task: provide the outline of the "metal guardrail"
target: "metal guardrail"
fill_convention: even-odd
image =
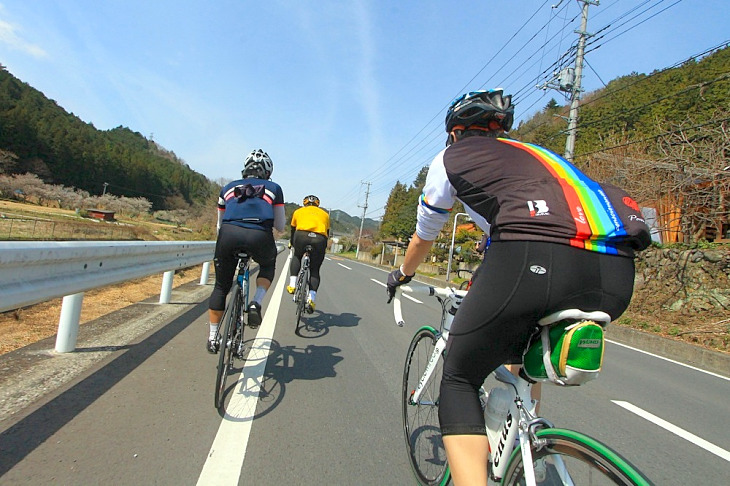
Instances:
[[[208,270],[208,264],[214,257],[215,242],[138,242],[116,241],[44,242],[0,242],[0,312],[10,310],[64,296],[57,340],[56,351],[63,352],[74,350],[83,293],[92,289],[164,272],[160,303],[168,303],[174,271],[204,263],[204,275]]]

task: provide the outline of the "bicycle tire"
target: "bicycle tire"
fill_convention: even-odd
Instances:
[[[234,292],[224,314],[225,325],[223,334],[221,336],[214,400],[216,409],[223,407],[227,377],[232,367],[236,345],[234,338],[236,331],[236,323],[240,321],[240,315],[242,310],[241,299],[241,288],[236,284]],[[242,328],[240,334],[242,334]]]
[[[306,298],[308,290],[309,270],[304,268],[300,271],[297,283],[296,314],[296,322],[295,327],[298,329],[306,303]]]
[[[536,435],[540,443],[545,444],[538,449],[532,448],[533,461],[543,460],[545,480],[538,484],[547,486],[568,484],[585,485],[601,485],[646,486],[652,484],[636,467],[614,450],[598,441],[581,433],[565,429],[550,428],[537,431]],[[501,484],[505,486],[520,485],[524,484],[524,467],[520,447],[513,452]],[[571,483],[561,479],[566,476],[570,477]]]
[[[439,390],[442,373],[443,357],[440,358],[428,384],[424,388],[418,404],[412,403],[411,397],[420,380],[433,351],[438,338],[436,331],[432,327],[425,326],[418,330],[410,343],[404,369],[402,394],[403,404],[403,426],[410,465],[419,484],[431,486],[449,484],[450,476],[441,434],[438,417]]]

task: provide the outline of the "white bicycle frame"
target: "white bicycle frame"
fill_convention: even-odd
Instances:
[[[490,451],[491,473],[495,481],[500,481],[505,472],[515,444],[515,438],[519,437],[523,464],[533,464],[532,453],[530,445],[533,426],[542,423],[552,426],[545,420],[534,416],[537,402],[531,399],[531,384],[525,380],[518,378],[503,365],[494,371],[495,378],[511,387],[514,393],[514,399],[505,418],[502,422],[500,429],[494,434],[486,428]],[[467,291],[426,286],[404,286],[400,287],[403,291],[426,294],[439,297],[444,309],[442,316],[441,331],[433,352],[416,389],[411,396],[411,402],[418,403],[425,386],[430,380],[434,370],[445,348],[454,315]],[[400,295],[397,291],[394,298],[394,317],[398,326],[404,326]],[[530,467],[525,467],[525,479],[528,486],[536,486],[535,470]],[[568,479],[563,484],[572,484]],[[526,408],[524,404],[529,404]]]

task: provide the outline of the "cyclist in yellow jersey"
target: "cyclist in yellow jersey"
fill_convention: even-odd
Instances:
[[[308,313],[314,312],[316,295],[320,282],[320,268],[323,262],[330,230],[329,213],[319,208],[320,202],[318,196],[308,195],[303,199],[303,207],[298,209],[293,213],[291,223],[291,244],[294,251],[290,266],[290,280],[287,290],[290,294],[294,293],[297,276],[301,267],[301,259],[308,244],[314,249],[310,253],[310,278],[309,285],[310,289],[306,309]]]

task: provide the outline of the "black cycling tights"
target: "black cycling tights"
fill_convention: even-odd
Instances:
[[[311,232],[296,230],[292,239],[292,244],[294,251],[290,265],[290,275],[294,276],[298,274],[301,266],[301,259],[307,245],[311,245],[313,250],[310,254],[310,280],[309,285],[311,290],[317,291],[320,284],[320,268],[324,260],[327,243],[327,237],[321,234]]]
[[[275,269],[275,262],[277,254],[276,245],[271,230],[263,230],[244,228],[233,224],[223,223],[220,229],[216,243],[214,264],[216,277],[214,288],[209,301],[209,309],[221,311],[225,309],[225,299],[231,288],[236,270],[237,261],[236,254],[240,251],[246,251],[259,265],[258,278],[264,278],[270,281],[274,279]]]
[[[476,272],[472,286],[455,316],[446,350],[446,355],[440,393],[439,419],[443,435],[458,434],[485,434],[484,419],[477,392],[487,375],[504,363],[520,362],[522,353],[540,318],[553,312],[570,308],[578,308],[585,311],[602,310],[615,319],[624,312],[632,297],[634,277],[634,263],[632,258],[608,255],[554,243],[518,241],[514,242],[493,242],[486,253],[485,260]]]

